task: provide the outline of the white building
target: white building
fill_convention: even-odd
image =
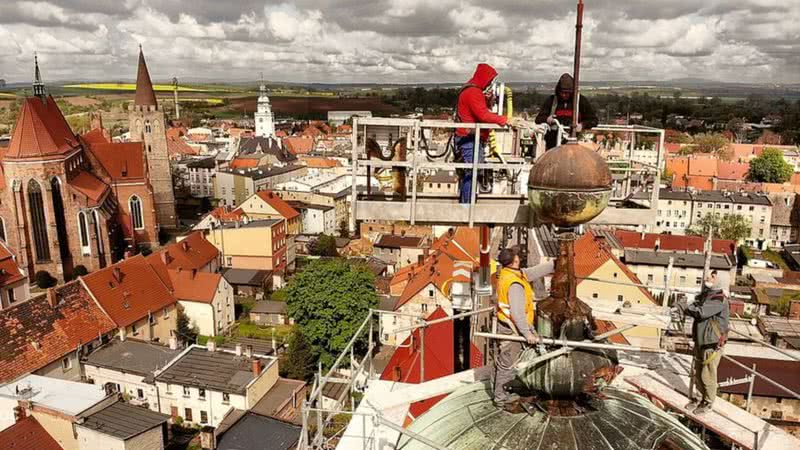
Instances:
[[[684,235],[686,230],[691,224],[693,214],[693,202],[691,194],[685,191],[680,191],[662,190],[659,194],[655,224],[653,232],[660,234],[665,233],[679,235]]]
[[[345,122],[349,120],[353,117],[361,117],[372,118],[372,115],[371,111],[365,111],[367,110],[359,111],[341,111],[328,111],[328,122],[330,125],[335,127],[341,125]]]
[[[269,99],[267,95],[265,83],[264,85],[263,80],[260,86],[260,93],[257,105],[257,111],[255,114],[255,135],[258,137],[275,137],[275,132],[274,117]]]
[[[276,358],[254,355],[251,350],[243,349],[239,345],[235,352],[224,350],[217,351],[212,339],[206,348],[196,345],[189,347],[171,363],[156,374],[155,381],[160,398],[160,411],[175,418],[181,417],[184,423],[195,425],[208,425],[216,427],[231,409],[250,410],[278,380],[278,363]]]
[[[301,228],[304,234],[322,234],[335,235],[337,231],[336,210],[335,206],[312,204],[299,201],[288,201],[287,203],[300,213],[302,223]]]
[[[182,352],[177,347],[173,337],[170,347],[132,339],[121,340],[115,339],[100,347],[89,355],[82,361],[86,379],[91,380],[94,384],[103,387],[107,393],[118,392],[126,396],[132,404],[148,407],[154,411],[158,411],[158,394],[155,386],[152,382],[152,376],[155,371],[166,366]]]
[[[703,284],[703,275],[705,256],[701,253],[692,253],[642,249],[625,249],[624,254],[624,263],[655,296],[664,292],[665,280],[669,286],[691,291],[695,294],[699,294]],[[730,291],[730,286],[735,285],[736,273],[736,262],[726,254],[712,254],[710,266],[712,270],[717,270],[719,279],[726,293]],[[673,261],[673,267],[670,280],[666,280],[670,257]]]
[[[180,271],[170,269],[169,273],[175,295],[191,323],[197,327],[199,334],[207,336],[215,336],[229,329],[235,319],[234,302],[234,291],[230,284],[220,273],[211,273],[186,270]]]
[[[186,181],[193,197],[214,197],[214,175],[216,171],[216,163],[213,157],[197,159],[191,161],[186,164],[186,168],[188,177]]]

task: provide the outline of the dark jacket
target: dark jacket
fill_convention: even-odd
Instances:
[[[504,116],[498,115],[490,111],[483,93],[497,75],[496,70],[491,66],[483,63],[478,65],[473,76],[462,89],[458,97],[457,110],[457,121],[464,123],[487,123],[505,126],[508,119]],[[460,128],[456,130],[456,136],[465,136],[473,134],[473,130]],[[489,131],[485,130],[481,133],[483,141],[488,137]]]
[[[555,94],[550,96],[544,103],[535,119],[535,123],[545,123],[550,115],[555,115],[562,126],[571,126],[572,122],[574,94],[566,101],[561,100],[559,93],[563,90],[574,91],[574,79],[570,74],[564,73],[560,78],[555,88]],[[591,104],[585,96],[581,96],[579,104],[579,113],[578,122],[582,124],[582,128],[585,130],[595,127],[598,123],[597,117]],[[561,144],[556,142],[557,136],[557,130],[550,130],[545,136],[547,150]]]
[[[709,289],[704,287],[703,291],[697,300],[688,306],[687,313],[694,318],[692,330],[692,337],[697,347],[704,348],[708,348],[723,345],[728,333],[729,323],[729,304],[724,294],[721,289]]]

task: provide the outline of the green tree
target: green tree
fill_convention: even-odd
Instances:
[[[724,135],[720,133],[702,133],[694,136],[692,150],[693,153],[711,153],[723,159],[730,159],[731,154],[728,148],[728,141]]]
[[[743,216],[739,215],[726,214],[723,216],[717,213],[708,213],[686,230],[687,234],[699,236],[707,236],[709,228],[713,228],[712,237],[715,239],[725,239],[739,241],[750,235],[751,227],[750,221]]]
[[[41,270],[36,272],[34,277],[37,285],[40,289],[47,289],[53,287],[57,284],[57,279],[51,276],[50,273],[44,270]]]
[[[334,237],[330,235],[322,234],[310,244],[309,254],[316,256],[320,256],[335,257],[339,255],[336,247],[336,242]]]
[[[312,348],[312,353],[327,367],[331,366],[335,359],[344,349],[366,316],[370,308],[374,308],[378,302],[374,284],[374,275],[363,266],[353,265],[342,259],[312,261],[305,269],[294,277],[287,286],[287,313],[294,319]]]
[[[316,368],[316,364],[312,349],[302,332],[299,328],[294,328],[293,332],[288,338],[288,348],[281,356],[279,361],[280,375],[287,378],[310,381],[313,377]]]
[[[195,325],[191,323],[190,318],[186,315],[183,307],[178,304],[177,313],[177,327],[178,339],[186,345],[191,345],[195,343],[199,334],[199,331]]]
[[[757,182],[778,183],[783,183],[789,180],[794,172],[792,166],[785,161],[783,154],[780,150],[772,148],[766,148],[761,156],[757,157],[750,161],[750,166],[747,175],[748,180]]]

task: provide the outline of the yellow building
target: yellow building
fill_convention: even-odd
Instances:
[[[243,202],[238,209],[242,211],[251,219],[285,219],[287,224],[287,234],[292,235],[302,234],[302,226],[301,214],[272,191],[259,191]]]
[[[285,269],[287,262],[287,246],[293,242],[287,239],[286,230],[286,220],[282,219],[269,219],[253,220],[247,223],[229,223],[223,224],[218,228],[204,231],[206,239],[218,249],[222,258],[222,267],[242,269],[267,270],[273,271]]]

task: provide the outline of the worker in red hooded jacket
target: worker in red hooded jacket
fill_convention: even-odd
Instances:
[[[503,126],[507,126],[507,118],[493,113],[489,108],[489,103],[492,99],[492,85],[497,76],[496,70],[490,65],[482,63],[477,66],[473,76],[462,88],[458,98],[456,113],[456,121],[463,123],[484,123],[497,124]],[[456,162],[463,162],[472,163],[477,152],[478,162],[484,162],[483,148],[489,136],[489,130],[481,130],[479,149],[474,150],[475,140],[474,129],[458,128],[455,134]],[[471,170],[461,170],[459,178],[460,203],[471,203],[471,191],[473,183]]]

